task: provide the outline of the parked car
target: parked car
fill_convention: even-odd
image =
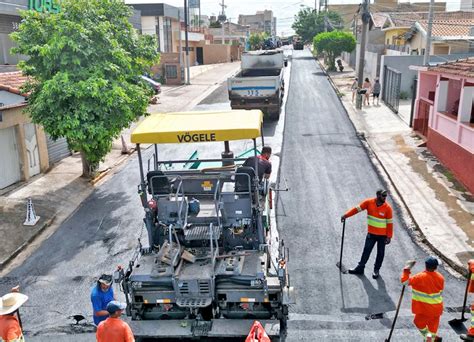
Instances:
[[[147,76],[142,75],[141,77],[144,82],[150,87],[152,88],[156,96],[157,95],[161,93],[161,83],[154,80]]]

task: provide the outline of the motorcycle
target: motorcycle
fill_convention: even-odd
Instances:
[[[339,58],[337,61],[337,65],[340,72],[343,72],[344,68],[344,67],[341,60]]]

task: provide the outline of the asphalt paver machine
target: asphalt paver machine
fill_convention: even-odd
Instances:
[[[249,139],[253,142],[252,154],[257,155],[257,139],[263,138],[262,129],[263,115],[260,110],[234,110],[222,112],[200,112],[157,114],[149,116],[133,131],[131,141],[136,144],[140,171],[139,195],[145,212],[144,223],[148,237],[148,246],[141,242],[127,268],[119,271],[115,276],[126,296],[128,319],[137,338],[183,338],[220,339],[245,337],[255,319],[261,323],[269,336],[276,340],[281,339],[285,331],[289,305],[293,302],[293,290],[290,285],[287,264],[288,251],[280,240],[277,255],[271,255],[270,240],[270,192],[267,181],[258,179],[258,163],[253,167],[241,166],[245,158],[233,158],[229,151],[229,141]],[[195,152],[189,160],[158,160],[158,144],[188,144],[201,142],[224,142],[225,150],[219,159],[197,159]],[[153,170],[145,170],[141,147],[151,143],[146,152],[153,152]]]

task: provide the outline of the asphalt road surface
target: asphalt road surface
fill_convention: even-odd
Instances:
[[[375,249],[366,267],[366,276],[341,275],[335,264],[339,259],[342,225],[339,219],[343,213],[367,197],[374,197],[376,190],[384,185],[329,82],[307,50],[293,52],[290,90],[286,110],[286,121],[280,173],[280,180],[286,179],[291,192],[280,192],[277,207],[277,219],[280,235],[290,249],[290,265],[291,282],[297,292],[297,304],[291,306],[287,341],[382,341],[387,337],[401,289],[399,278],[406,259],[416,259],[415,272],[422,271],[427,254],[413,242],[402,223],[400,211],[394,204],[394,237],[392,243],[387,246],[385,259],[379,280],[373,280],[371,275],[375,258]],[[362,252],[366,231],[366,212],[347,219],[343,263],[348,267],[356,266]],[[410,309],[411,291],[407,291],[392,341],[422,341],[418,331],[414,328]],[[461,306],[465,285],[440,268],[446,279],[445,306]],[[454,341],[458,339],[447,324],[448,319],[454,318],[453,314],[444,313],[440,333],[448,341]],[[366,320],[366,315],[384,313],[382,319]],[[394,203],[389,195],[388,202]]]

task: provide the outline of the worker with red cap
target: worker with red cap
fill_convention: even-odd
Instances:
[[[462,340],[469,341],[474,341],[474,302],[473,302],[470,307],[471,313],[471,321],[469,329],[467,334],[461,334],[460,337]],[[468,279],[469,283],[469,293],[474,293],[474,259],[472,259],[468,261],[468,265],[469,269],[470,279]]]
[[[436,342],[443,341],[441,337],[436,336],[438,329],[440,320],[443,310],[443,299],[442,294],[444,287],[444,278],[440,273],[436,271],[439,264],[437,258],[430,256],[425,261],[425,270],[412,276],[411,275],[411,269],[415,262],[411,261],[406,264],[401,277],[401,283],[412,287],[412,311],[414,315],[414,323],[425,339],[430,335]]]
[[[393,212],[391,206],[386,202],[387,194],[387,190],[379,189],[376,193],[376,197],[367,199],[362,202],[357,206],[348,211],[340,218],[343,223],[347,218],[365,210],[367,211],[367,217],[368,233],[366,237],[363,253],[357,267],[349,270],[349,274],[363,274],[366,264],[375,245],[377,244],[377,254],[374,267],[374,271],[372,277],[376,280],[379,276],[379,271],[382,265],[385,253],[385,246],[390,243],[393,236]]]

